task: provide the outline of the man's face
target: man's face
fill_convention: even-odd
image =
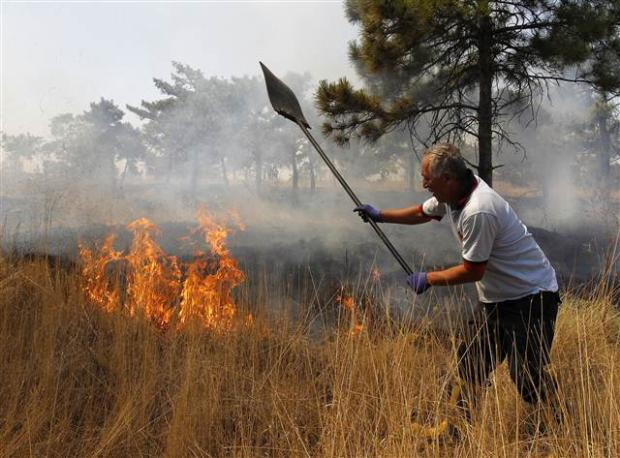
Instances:
[[[431,177],[430,170],[430,163],[431,159],[428,155],[422,158],[421,168],[422,182],[425,189],[432,193],[437,200],[442,203],[452,203],[456,200],[458,200],[458,182],[448,175],[444,174],[435,177]]]

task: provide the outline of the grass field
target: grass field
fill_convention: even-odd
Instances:
[[[472,424],[461,423],[446,400],[446,386],[453,369],[453,332],[437,332],[430,321],[407,325],[387,320],[351,332],[350,311],[343,310],[343,320],[318,332],[309,325],[320,311],[302,306],[300,320],[269,312],[272,295],[265,284],[246,283],[236,294],[237,310],[233,324],[223,330],[207,329],[196,320],[181,328],[172,326],[163,331],[139,313],[131,316],[119,307],[110,313],[87,299],[78,270],[51,268],[45,260],[0,259],[0,456],[352,456],[410,457],[415,456],[495,456],[620,457],[620,315],[610,302],[611,292],[594,285],[588,298],[567,293],[559,315],[551,369],[558,378],[564,413],[562,423],[553,422],[551,412],[523,404],[502,365],[487,388],[483,390]],[[441,436],[430,439],[416,434],[411,427],[412,410],[431,425],[438,419],[451,418],[459,427],[461,440]],[[543,431],[534,430],[537,415],[547,420]],[[248,294],[249,289],[266,290],[265,294]]]

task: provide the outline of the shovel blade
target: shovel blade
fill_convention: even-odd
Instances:
[[[279,79],[261,62],[259,62],[263,72],[270,102],[272,106],[277,113],[294,122],[302,125],[307,128],[311,128],[310,127],[303,114],[298,100],[292,90],[283,82]]]

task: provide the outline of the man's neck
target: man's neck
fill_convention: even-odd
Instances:
[[[463,207],[468,200],[471,194],[477,185],[477,181],[472,171],[466,179],[465,179],[461,187],[461,191],[458,198],[455,202],[450,203],[450,207],[458,209]]]

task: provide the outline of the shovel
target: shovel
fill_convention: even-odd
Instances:
[[[260,61],[261,68],[264,74],[268,95],[271,103],[275,111],[279,114],[292,121],[298,125],[336,178],[356,205],[361,207],[362,203],[313,137],[308,130],[310,127],[303,114],[299,103],[293,91],[284,83],[279,79]],[[413,271],[398,252],[384,233],[375,222],[370,219],[368,221],[373,229],[407,274],[410,275]]]

